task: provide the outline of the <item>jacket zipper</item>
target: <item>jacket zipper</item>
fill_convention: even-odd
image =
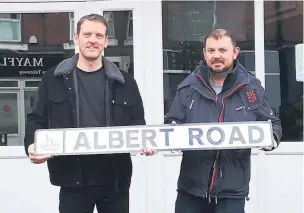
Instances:
[[[210,194],[213,188],[214,184],[217,167],[217,162],[219,155],[219,149],[216,154],[215,160],[214,160],[212,168],[212,172],[210,184],[209,189],[209,202],[211,202],[211,199]],[[247,84],[240,84],[234,88],[229,94],[223,97],[221,103],[222,107],[221,112],[219,117],[218,122],[223,122],[223,118],[225,106],[225,102],[224,104],[225,99],[232,95],[242,87]],[[216,101],[217,104],[217,96],[210,87],[201,76],[197,74],[197,75],[208,89],[209,89],[214,96],[214,100]],[[222,169],[220,172],[221,178],[222,176]],[[215,197],[215,202],[217,202],[217,197]],[[206,195],[207,197],[207,192]]]
[[[218,122],[223,122],[224,111],[225,107],[225,102],[224,104],[225,99],[231,96],[232,95],[242,87],[246,84],[240,84],[234,88],[229,94],[223,97],[221,102],[222,104],[222,109],[219,117]],[[209,197],[214,185],[214,183],[216,172],[216,164],[219,156],[219,152],[220,152],[218,149],[216,156],[216,157],[214,161],[212,175],[209,190]],[[220,170],[220,174],[222,177],[222,170]]]

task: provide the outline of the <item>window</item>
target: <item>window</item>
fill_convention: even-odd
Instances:
[[[281,120],[283,131],[282,141],[303,141],[303,55],[303,9],[303,2],[299,1],[270,1],[264,2],[265,38],[265,90],[269,100],[270,105],[273,107],[275,113]]]
[[[0,35],[0,41],[11,42],[20,42],[21,40],[21,15],[19,14],[10,14],[0,13],[0,30],[1,28]]]
[[[254,5],[253,1],[236,1],[232,2],[216,1],[193,1],[189,2],[185,1],[167,1],[162,3],[163,44],[163,66],[164,106],[164,113],[167,113],[174,98],[177,86],[199,65],[205,65],[202,53],[202,42],[208,33],[215,28],[224,28],[229,30],[234,36],[238,45],[241,49],[241,53],[239,59],[248,70],[255,73],[254,38]]]
[[[19,133],[18,110],[18,93],[14,92],[6,91],[8,92],[0,92],[0,121],[1,119],[0,126],[0,134],[16,135]]]
[[[18,86],[18,81],[16,80],[1,80],[0,83],[0,88],[2,89],[6,88],[17,87],[18,89],[19,84]]]
[[[72,38],[74,29],[73,25],[74,17],[73,13],[65,12],[54,13],[34,13],[12,14],[6,14],[0,13],[0,38],[3,46],[7,46],[0,50],[0,140],[3,134],[6,141],[0,141],[3,146],[19,146],[23,144],[27,119],[27,114],[31,112],[34,108],[36,103],[36,92],[42,77],[49,70],[54,70],[58,64],[72,53],[74,56],[74,50],[68,48],[64,49],[64,44]],[[16,50],[11,46],[12,40],[21,40],[28,44],[28,48],[20,49]],[[37,43],[28,43],[33,34],[37,39]],[[22,40],[20,32],[20,17],[22,18]],[[3,42],[4,37],[8,44]],[[12,23],[11,25],[3,24],[4,23]],[[70,23],[71,28],[67,27]]]
[[[39,86],[40,82],[40,80],[32,80],[28,81],[25,81],[24,95],[25,119],[25,125],[27,122],[27,115],[33,111],[35,107],[37,95],[37,90]]]

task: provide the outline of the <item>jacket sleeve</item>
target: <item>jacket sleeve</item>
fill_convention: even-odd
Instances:
[[[28,151],[28,147],[32,144],[34,143],[35,131],[39,129],[44,129],[48,128],[47,108],[48,104],[47,94],[46,78],[44,77],[41,82],[37,91],[36,96],[36,103],[35,107],[33,111],[27,115],[27,121],[24,142],[25,151],[26,155],[29,155]]]
[[[261,87],[258,92],[260,97],[261,105],[261,106],[257,112],[258,120],[260,121],[264,121],[271,120],[272,124],[273,132],[274,137],[278,145],[279,145],[282,135],[282,130],[281,123],[280,119],[275,116],[271,107],[267,100],[264,89]]]
[[[166,114],[164,123],[166,124],[170,124],[173,122],[180,123],[184,123],[186,120],[186,106],[185,108],[186,100],[186,96],[187,98],[186,91],[185,93],[186,88],[182,88],[177,90],[175,97],[173,101],[170,109],[168,113]]]
[[[142,98],[136,81],[134,78],[132,85],[132,87],[130,95],[133,96],[132,113],[132,124],[130,125],[145,125],[146,123],[145,119],[145,115]]]

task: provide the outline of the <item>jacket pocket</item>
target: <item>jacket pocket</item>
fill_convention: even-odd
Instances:
[[[131,120],[131,112],[132,106],[128,100],[126,99],[117,99],[112,101],[114,124],[120,126],[125,125],[129,125]]]
[[[221,158],[219,166],[217,168],[216,182],[218,183],[215,190],[218,197],[225,196],[238,196],[243,195],[245,196],[249,189],[250,173],[251,168],[250,161],[250,153],[245,151],[246,152],[242,156],[238,156],[235,150],[224,151],[226,152]]]
[[[67,114],[70,115],[71,111],[69,100],[67,95],[60,95],[56,96],[51,96],[49,100],[49,115],[50,125],[51,127],[54,126],[57,128],[62,127],[67,127],[67,123],[66,122],[70,120],[68,119],[67,118]]]
[[[257,116],[256,112],[260,109],[261,106],[260,101],[255,102],[257,103],[249,104],[243,109],[246,117],[247,122],[248,121],[253,121],[257,120]]]

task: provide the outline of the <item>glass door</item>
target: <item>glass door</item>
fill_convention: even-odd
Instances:
[[[22,115],[18,116],[20,117],[20,121],[22,126],[21,131],[21,140],[22,138],[22,141],[25,136],[25,130],[27,122],[27,115],[33,111],[35,107],[36,103],[37,96],[37,92],[41,79],[31,79],[29,80],[22,80],[20,81],[21,87],[21,95],[20,99],[24,101],[20,101],[20,106],[22,114]]]
[[[19,99],[19,95],[20,95],[19,91],[9,90],[0,90],[0,146],[16,146],[20,145],[20,130],[21,124],[19,114],[20,114]]]

